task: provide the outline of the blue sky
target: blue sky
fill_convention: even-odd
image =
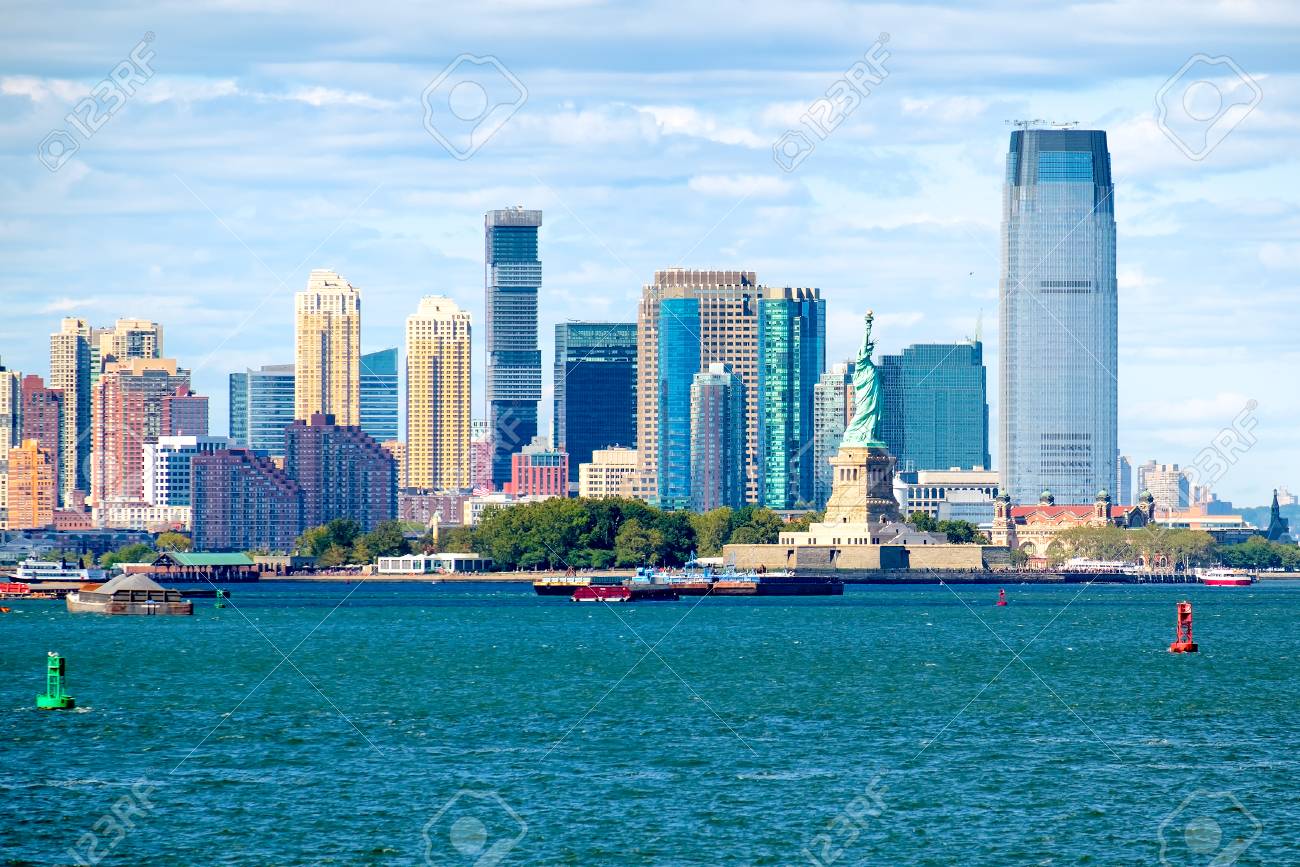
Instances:
[[[166,326],[166,352],[194,370],[195,388],[212,396],[214,431],[224,432],[229,371],[292,359],[292,297],[313,267],[333,267],[363,290],[365,350],[401,344],[403,322],[422,294],[450,294],[475,316],[476,415],[482,412],[483,211],[516,203],[545,210],[542,339],[548,377],[553,323],[566,318],[633,320],[640,288],[658,267],[754,269],[764,283],[819,287],[830,305],[830,361],[853,353],[864,308],[875,308],[881,350],[972,335],[982,313],[996,419],[997,295],[1001,178],[1011,118],[1071,121],[1109,131],[1116,190],[1120,300],[1120,446],[1135,459],[1189,464],[1254,399],[1257,442],[1225,471],[1215,490],[1240,504],[1263,503],[1275,484],[1300,490],[1300,405],[1296,387],[1300,244],[1300,7],[1286,3],[860,5],[847,3],[450,2],[419,10],[385,2],[323,9],[287,0],[172,4],[65,5],[58,13],[7,5],[0,72],[0,287],[7,315],[0,325],[0,357],[9,368],[46,374],[49,334],[66,314],[105,324],[122,315],[155,318]],[[488,100],[507,102],[521,84],[524,103],[470,159],[456,160],[424,129],[423,91],[461,54],[495,57],[509,73],[483,78]],[[790,128],[818,139],[800,119],[884,35],[886,76],[792,172],[774,163],[772,145]],[[150,33],[151,76],[88,138],[65,118]],[[1213,85],[1230,105],[1208,154],[1192,160],[1157,123],[1156,94],[1196,54],[1230,57],[1250,81],[1225,64],[1194,66],[1166,90],[1173,133],[1192,140],[1214,122]],[[63,128],[80,147],[53,172],[37,156],[38,144]]]

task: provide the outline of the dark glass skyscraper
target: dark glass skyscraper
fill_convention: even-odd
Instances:
[[[541,359],[538,341],[538,295],[542,281],[542,268],[538,252],[538,231],[542,221],[542,211],[516,208],[489,211],[485,216],[486,350],[486,387],[490,430],[493,438],[492,483],[498,488],[511,480],[511,456],[537,436],[538,405],[541,397]]]
[[[1042,490],[1050,490],[1058,503],[1092,503],[1099,490],[1112,488],[1116,480],[1117,428],[1117,302],[1115,227],[1110,159],[1105,132],[1067,129],[1024,129],[1012,133],[1004,189],[1002,245],[1003,269],[1000,287],[1000,467],[1003,491],[1013,502],[1034,503]]]
[[[897,460],[899,469],[906,471],[990,467],[987,396],[987,379],[980,341],[956,344],[919,344],[905,348],[901,354],[880,356],[880,371],[883,406],[881,436]]]
[[[636,446],[636,408],[637,340],[636,323],[588,322],[564,322],[555,325],[553,440],[556,446],[569,455],[569,481],[577,485],[579,464],[591,461],[594,450],[616,445],[632,448]]]
[[[398,349],[394,347],[360,356],[360,428],[379,443],[399,439],[398,427],[399,415]]]
[[[778,510],[812,504],[815,498],[814,423],[814,389],[825,368],[825,304],[816,289],[776,288],[767,291],[758,304],[758,376],[759,504]]]

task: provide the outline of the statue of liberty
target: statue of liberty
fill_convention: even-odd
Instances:
[[[855,410],[853,418],[841,441],[841,447],[885,448],[886,444],[878,438],[881,414],[880,385],[876,368],[872,360],[875,345],[871,338],[873,312],[869,310],[865,315],[865,331],[863,341],[855,362],[853,377],[855,396]]]

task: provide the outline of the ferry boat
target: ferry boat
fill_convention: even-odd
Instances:
[[[1249,586],[1257,580],[1255,575],[1246,571],[1219,567],[1214,568],[1198,570],[1197,575],[1199,582],[1207,586]]]
[[[30,584],[51,581],[74,581],[94,583],[104,582],[107,575],[106,570],[97,568],[81,568],[75,564],[69,564],[64,561],[44,561],[29,559],[20,563],[14,577],[16,582]]]

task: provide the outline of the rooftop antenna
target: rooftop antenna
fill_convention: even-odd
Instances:
[[[1039,127],[1048,127],[1058,129],[1072,129],[1079,126],[1079,121],[1058,121],[1043,119],[1009,119],[1004,121],[1004,124],[1016,127],[1023,130]]]

